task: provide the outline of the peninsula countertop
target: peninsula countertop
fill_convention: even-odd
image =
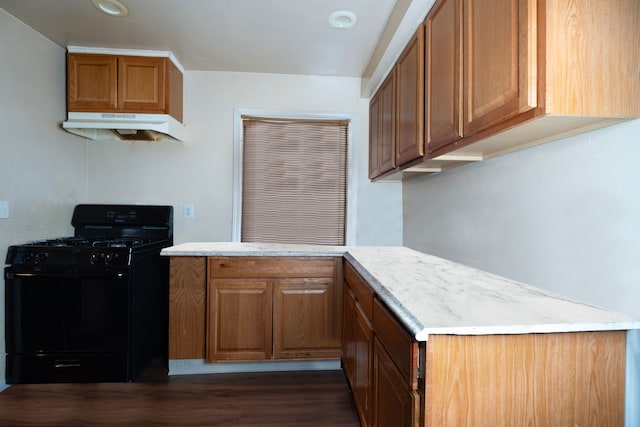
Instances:
[[[398,317],[418,341],[426,341],[431,334],[480,335],[619,330],[640,329],[640,321],[629,316],[566,298],[557,294],[451,261],[403,247],[378,246],[374,247],[212,242],[196,242],[177,245],[161,250],[165,256],[343,256],[369,284],[380,298]]]

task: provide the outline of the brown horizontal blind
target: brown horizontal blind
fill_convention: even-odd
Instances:
[[[293,243],[335,245],[343,245],[345,241],[348,121],[284,120],[243,117],[243,157],[242,232],[242,242]]]

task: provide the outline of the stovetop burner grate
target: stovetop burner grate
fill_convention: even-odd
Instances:
[[[134,247],[154,242],[154,241],[160,239],[146,238],[95,238],[73,237],[66,237],[62,238],[58,238],[42,240],[36,240],[26,244],[29,246],[60,247],[100,247],[119,248]]]

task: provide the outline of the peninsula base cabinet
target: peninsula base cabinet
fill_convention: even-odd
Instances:
[[[302,257],[232,256],[228,257],[171,257],[169,348],[170,359],[204,359],[209,363],[226,361],[231,362],[270,360],[340,359],[342,323],[342,257]]]
[[[209,257],[208,270],[206,344],[206,362],[233,361],[247,361],[295,359],[340,359],[342,294],[341,258],[327,257]]]
[[[427,342],[417,342],[381,299],[347,261],[344,267],[345,289],[343,351],[343,364],[363,426],[393,427],[412,426],[436,427],[521,426],[551,427],[562,426],[624,426],[626,331],[616,331],[496,335],[429,335]],[[363,319],[373,327],[365,339],[358,332]]]
[[[425,391],[425,425],[430,427],[441,426],[513,426],[531,425],[548,427],[559,426],[623,426],[625,393],[625,331],[466,336],[434,335],[429,337],[426,347]]]

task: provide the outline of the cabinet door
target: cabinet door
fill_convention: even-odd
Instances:
[[[380,88],[380,131],[378,143],[379,145],[379,173],[382,174],[394,169],[396,165],[396,74],[394,69],[386,79]]]
[[[378,91],[371,99],[369,109],[369,178],[373,179],[380,175],[380,167],[379,160],[380,156],[381,134],[381,91]]]
[[[126,112],[149,113],[166,113],[165,95],[167,90],[166,67],[167,58],[157,57],[118,56],[118,106],[121,111]]]
[[[399,58],[396,65],[397,93],[397,109],[396,113],[397,127],[396,145],[397,149],[396,165],[400,166],[423,156],[424,152],[423,128],[424,112],[424,26],[420,25],[418,29]]]
[[[417,426],[419,421],[419,401],[418,394],[414,391],[410,390],[402,376],[398,371],[391,358],[378,339],[374,339],[373,360],[373,426],[385,427],[387,426],[402,427]]]
[[[344,286],[344,297],[343,323],[342,338],[342,366],[350,386],[353,386],[355,378],[356,348],[356,317],[355,298],[353,294],[347,286]]]
[[[464,32],[463,46],[464,54],[464,109],[463,132],[466,137],[477,133],[536,107],[535,0],[463,0]]]
[[[426,59],[425,79],[426,83],[426,102],[425,133],[426,149],[429,154],[462,138],[461,107],[461,35],[461,15],[460,0],[439,0],[433,7],[426,19]]]
[[[210,362],[228,360],[246,361],[271,359],[272,355],[272,285],[269,281],[246,279],[209,279],[208,290],[207,353],[206,360]]]
[[[117,57],[108,55],[80,54],[68,54],[67,59],[67,110],[73,112],[115,112],[117,107]]]
[[[354,381],[352,385],[352,389],[357,410],[359,414],[362,426],[368,426],[372,425],[371,421],[372,407],[372,388],[371,379],[372,367],[371,363],[373,347],[373,328],[371,323],[365,314],[360,304],[356,301],[355,305],[356,309],[355,340],[355,370]]]
[[[395,168],[396,164],[396,77],[395,67],[387,77],[371,100],[370,107],[369,168],[369,178],[373,179]]]
[[[279,359],[289,359],[340,358],[341,331],[340,302],[342,298],[341,292],[336,292],[336,287],[332,279],[326,278],[308,279],[285,279],[277,280],[274,284],[273,317],[274,326],[274,358]]]

